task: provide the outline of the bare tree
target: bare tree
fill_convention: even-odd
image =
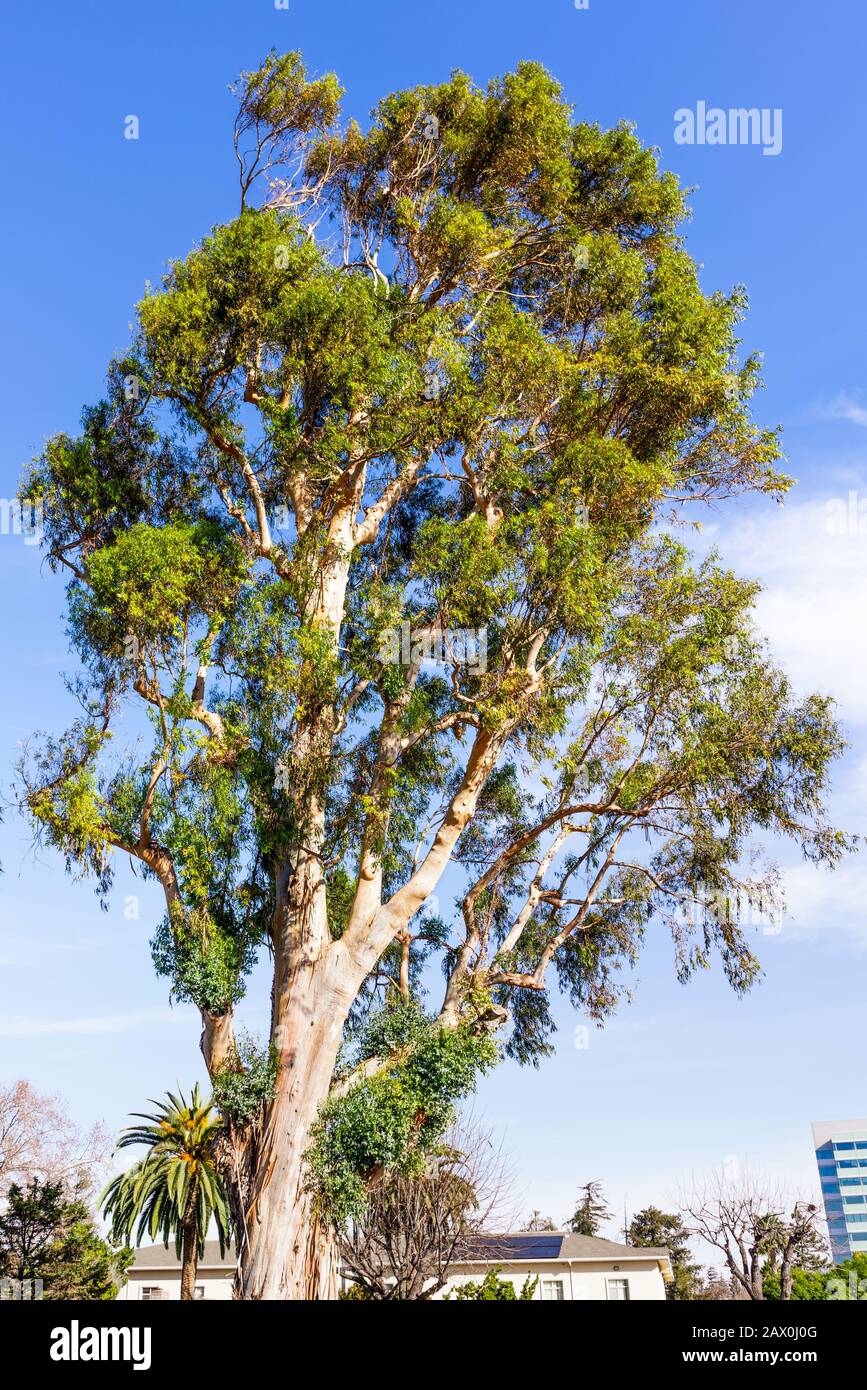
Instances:
[[[732,1301],[747,1300],[748,1296],[740,1284],[732,1280],[731,1276],[725,1277],[718,1273],[715,1268],[711,1267],[707,1269],[704,1287],[698,1297],[705,1301]]]
[[[779,1271],[781,1296],[784,1301],[792,1298],[793,1272],[796,1267],[807,1268],[820,1268],[826,1266],[828,1261],[828,1248],[817,1228],[819,1210],[816,1204],[800,1200],[794,1202],[788,1219],[783,1220],[775,1213],[770,1220],[767,1237],[769,1267]]]
[[[767,1268],[779,1269],[782,1300],[792,1297],[792,1272],[801,1254],[814,1255],[819,1237],[817,1227],[819,1212],[815,1204],[800,1199],[788,1200],[779,1187],[757,1175],[747,1173],[735,1183],[720,1172],[694,1190],[681,1204],[689,1232],[721,1252],[733,1284],[753,1301],[764,1300],[764,1275]]]
[[[553,1220],[549,1217],[545,1216],[537,1209],[534,1208],[522,1229],[527,1232],[555,1232],[557,1228]]]
[[[336,1235],[342,1270],[367,1297],[375,1301],[428,1300],[444,1286],[457,1253],[477,1235],[501,1219],[510,1197],[511,1177],[508,1158],[483,1127],[467,1120],[457,1125],[438,1154],[430,1157],[422,1175],[383,1174],[370,1188],[364,1217],[341,1228]]]
[[[21,1079],[0,1089],[0,1197],[4,1196],[12,1182],[24,1186],[35,1176],[48,1183],[60,1184],[69,1197],[86,1199],[100,1183],[108,1161],[110,1142],[106,1129],[97,1123],[85,1131],[74,1122],[60,1096],[39,1094],[28,1080]]]

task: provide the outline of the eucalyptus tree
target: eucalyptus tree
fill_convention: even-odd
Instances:
[[[79,434],[52,437],[22,487],[43,505],[48,561],[69,576],[69,627],[81,661],[81,714],[68,732],[28,750],[23,793],[43,837],[107,892],[114,851],[130,855],[162,884],[167,912],[153,942],[157,966],[201,1012],[203,1055],[215,1079],[238,1065],[231,1018],[257,952],[273,963],[271,1037],[278,1068],[237,1168],[245,1225],[239,1293],[252,1299],[315,1296],[330,1291],[328,1222],[360,1208],[371,1173],[418,1171],[478,1073],[503,1053],[534,1063],[551,1047],[550,980],[596,1021],[610,1013],[646,930],[670,924],[681,979],[718,957],[734,989],[745,990],[759,970],[737,910],[772,887],[768,872],[742,868],[756,829],[792,838],[810,859],[833,861],[846,846],[822,812],[828,765],[842,746],[827,699],[796,699],[751,626],[755,586],[710,559],[695,567],[670,522],[689,505],[786,490],[777,437],[750,416],[759,364],[738,354],[743,292],[705,294],[683,241],[684,193],[625,124],[609,131],[575,117],[552,76],[532,62],[481,89],[464,76],[386,96],[365,128],[342,119],[336,78],[309,79],[298,55],[272,56],[237,84],[238,216],[205,236],[140,303],[131,349],[110,365],[105,398],[85,411]],[[120,717],[137,703],[150,715],[150,747],[134,743]],[[442,999],[423,995],[437,956],[446,970]]]

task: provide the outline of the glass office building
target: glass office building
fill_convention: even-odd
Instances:
[[[867,1253],[867,1119],[833,1122],[817,1122],[812,1125],[814,1143],[833,1258],[838,1263],[858,1252]]]

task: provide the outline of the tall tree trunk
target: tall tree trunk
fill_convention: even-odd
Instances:
[[[198,1239],[197,1230],[194,1222],[189,1222],[184,1229],[182,1251],[181,1301],[191,1301],[195,1299],[195,1289],[198,1261]]]
[[[222,1068],[231,1064],[235,1055],[235,1042],[231,1009],[223,1014],[214,1014],[203,1008],[200,1012],[203,1026],[200,1041],[200,1047],[211,1078]]]
[[[301,964],[280,1004],[277,1032],[282,1063],[257,1159],[252,1200],[247,1212],[236,1295],[244,1299],[289,1300],[336,1298],[337,1271],[330,1234],[315,1213],[305,1156],[310,1140],[310,1130],[328,1094],[344,1025],[357,984],[354,974],[339,957],[339,943],[334,943],[325,958]]]
[[[320,704],[313,703],[308,720],[296,733],[291,756],[295,818],[294,845],[275,876],[277,905],[272,931],[274,978],[272,1002],[272,1039],[280,1058],[280,1070],[255,1165],[252,1196],[245,1218],[236,1295],[242,1299],[294,1300],[336,1297],[336,1272],[329,1233],[315,1213],[305,1158],[312,1126],[328,1094],[346,1019],[365,972],[340,941],[333,941],[328,926],[322,853],[325,836],[324,785],[337,721],[332,699]],[[359,461],[344,481],[345,500],[332,518],[317,583],[312,586],[305,616],[311,627],[330,635],[336,652],[342,622],[350,558],[354,542],[354,520],[363,494],[365,465]]]

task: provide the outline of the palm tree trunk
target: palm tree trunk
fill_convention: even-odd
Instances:
[[[195,1223],[190,1221],[185,1227],[183,1237],[182,1256],[181,1301],[194,1300],[198,1260],[198,1235]]]

